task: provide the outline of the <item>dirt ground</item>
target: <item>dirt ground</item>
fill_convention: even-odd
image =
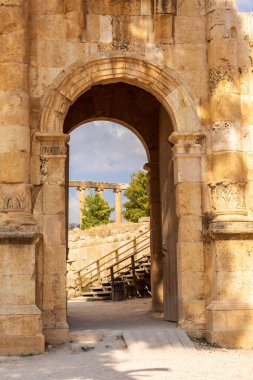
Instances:
[[[137,300],[115,303],[108,302],[90,303],[70,302],[68,310],[70,326],[77,340],[57,347],[49,346],[43,355],[23,357],[0,357],[0,380],[17,380],[21,379],[28,380],[44,380],[48,379],[61,380],[145,380],[151,379],[158,380],[204,380],[245,380],[252,379],[253,369],[253,350],[226,350],[212,347],[204,344],[196,343],[197,349],[189,350],[180,355],[173,353],[167,357],[159,358],[155,360],[145,358],[141,353],[133,357],[127,348],[120,332],[129,328],[147,328],[151,326],[157,328],[164,328],[165,324],[161,319],[153,317],[150,311],[150,300]],[[84,340],[78,338],[79,334],[84,334]],[[177,328],[172,323],[169,328]]]

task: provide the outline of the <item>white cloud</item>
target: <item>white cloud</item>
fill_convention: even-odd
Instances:
[[[129,182],[130,176],[134,172],[142,169],[144,164],[147,160],[146,154],[143,146],[139,139],[130,131],[127,128],[114,123],[108,122],[95,121],[81,126],[73,131],[70,136],[70,180],[85,180],[115,182]],[[69,222],[79,223],[79,208],[78,195],[76,189],[71,189],[69,197]],[[114,206],[114,192],[107,190],[104,195],[109,202],[111,206]],[[112,213],[112,218],[114,217],[114,213]]]
[[[142,168],[143,164],[147,161],[146,154],[143,146],[139,139],[130,131],[126,128],[115,123],[96,121],[80,127],[71,133],[70,144],[70,178],[73,179],[81,178],[86,179],[91,176],[94,178],[96,171],[100,177],[102,173],[108,177],[111,174],[113,181],[115,176],[124,172],[131,173]],[[103,180],[103,178],[97,178],[97,180]]]

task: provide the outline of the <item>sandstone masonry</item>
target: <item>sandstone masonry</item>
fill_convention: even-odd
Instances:
[[[253,15],[235,12],[235,0],[17,0],[2,0],[0,4],[0,281],[0,356],[44,352],[44,342],[62,342],[68,340],[68,327],[66,317],[66,164],[68,156],[67,144],[71,130],[86,121],[103,119],[117,121],[129,128],[140,138],[147,152],[151,209],[152,299],[153,311],[163,311],[166,319],[175,321],[192,336],[205,336],[211,342],[228,347],[253,347],[253,107],[252,70],[253,48]]]

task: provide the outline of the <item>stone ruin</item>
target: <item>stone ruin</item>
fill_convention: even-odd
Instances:
[[[44,352],[44,343],[60,343],[69,339],[66,313],[66,203],[68,147],[69,133],[82,123],[93,120],[108,120],[117,121],[131,130],[140,138],[147,152],[151,210],[151,250],[152,260],[151,277],[153,310],[163,312],[166,320],[176,321],[191,337],[205,337],[210,342],[229,347],[253,347],[253,105],[252,70],[253,48],[253,14],[237,13],[235,0],[2,0],[0,4],[0,232],[0,356]]]

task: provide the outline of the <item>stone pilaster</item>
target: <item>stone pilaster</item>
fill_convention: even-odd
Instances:
[[[6,1],[1,3],[0,8],[1,31],[0,40],[1,51],[0,74],[0,210],[0,251],[1,255],[0,266],[0,329],[1,333],[0,342],[0,355],[9,355],[35,353],[40,353],[44,351],[44,338],[42,331],[40,304],[37,275],[41,269],[39,247],[40,236],[32,217],[32,187],[30,183],[30,123],[29,94],[29,61],[28,57],[29,45],[29,1]]]
[[[161,229],[161,214],[160,209],[161,205],[160,198],[159,167],[159,164],[156,162],[151,162],[144,165],[144,169],[148,170],[149,178],[150,207],[150,236],[151,258],[151,283],[152,299],[153,311],[158,312],[164,312],[163,299],[163,265]]]
[[[43,205],[42,212],[44,263],[43,312],[43,330],[47,342],[62,342],[67,340],[68,326],[66,320],[66,218],[66,152],[67,154],[66,145],[69,137],[63,134],[55,135],[36,133],[36,138],[40,145],[40,162],[41,160],[40,172],[42,188],[42,201]]]
[[[173,145],[174,179],[176,190],[176,212],[178,219],[178,239],[177,250],[178,284],[179,320],[179,325],[188,330],[189,334],[196,335],[206,328],[204,292],[204,261],[203,250],[202,227],[202,206],[201,202],[202,196],[202,183],[204,179],[203,169],[203,164],[204,144],[201,142],[206,138],[204,134],[199,132],[191,133],[179,133],[175,132],[170,136],[169,140]]]

